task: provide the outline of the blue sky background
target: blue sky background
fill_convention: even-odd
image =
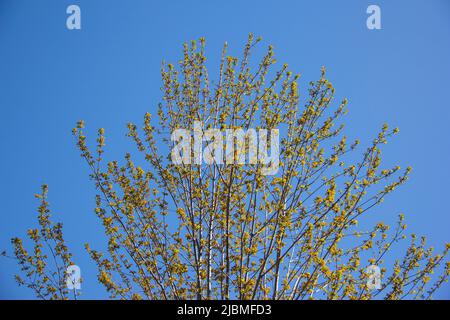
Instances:
[[[35,225],[37,201],[33,197],[43,183],[49,184],[49,198],[54,219],[64,222],[66,239],[85,280],[82,298],[105,298],[108,294],[97,284],[95,264],[91,263],[83,248],[83,243],[102,244],[100,224],[94,214],[94,187],[88,176],[88,169],[75,148],[71,132],[77,120],[84,119],[92,138],[99,127],[107,129],[107,157],[121,159],[125,150],[134,150],[125,135],[127,121],[141,123],[145,111],[155,112],[161,97],[160,67],[162,59],[175,63],[180,57],[182,42],[206,36],[209,64],[217,67],[223,42],[228,41],[231,53],[239,55],[249,32],[264,36],[263,46],[273,43],[279,63],[287,62],[292,70],[301,72],[303,88],[309,81],[318,79],[320,67],[325,64],[330,79],[336,87],[338,98],[348,97],[349,113],[346,119],[348,136],[368,141],[377,133],[383,122],[399,127],[401,132],[383,151],[385,164],[411,165],[414,170],[408,183],[388,197],[384,205],[371,212],[377,219],[392,223],[399,212],[406,213],[409,231],[428,236],[430,244],[440,248],[449,240],[450,213],[448,208],[450,171],[450,109],[448,96],[450,85],[450,2],[445,0],[419,1],[349,1],[186,1],[50,0],[40,1],[0,0],[0,104],[2,119],[0,134],[2,144],[0,162],[0,249],[10,249],[10,237],[25,235],[26,229]],[[0,298],[33,298],[32,292],[15,284],[13,275],[17,268],[13,261],[0,258]],[[366,28],[366,9],[369,4],[378,4],[382,11],[382,30],[371,31]],[[66,30],[66,9],[71,3],[81,6],[82,30]],[[447,283],[435,298],[450,299],[450,287]],[[210,70],[212,77],[218,70]]]

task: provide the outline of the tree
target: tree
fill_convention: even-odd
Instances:
[[[308,100],[300,104],[298,78],[284,64],[277,72],[271,71],[275,62],[272,46],[268,48],[258,65],[252,66],[250,59],[254,47],[261,41],[250,34],[241,60],[227,55],[227,43],[223,47],[217,83],[212,84],[206,67],[205,40],[184,45],[183,56],[178,66],[162,63],[163,100],[158,109],[159,124],[155,126],[149,113],[145,114],[142,130],[134,124],[128,124],[128,135],[137,146],[137,154],[126,153],[124,163],[103,160],[105,143],[104,129],[99,129],[95,151],[88,148],[82,120],[73,130],[77,145],[91,172],[90,176],[97,189],[95,212],[103,224],[108,247],[107,252],[99,252],[86,243],[86,248],[98,270],[98,280],[113,298],[134,299],[312,299],[430,298],[449,276],[450,263],[445,261],[450,245],[446,245],[442,253],[435,255],[432,248],[427,248],[424,236],[420,240],[413,234],[404,254],[391,263],[385,261],[391,248],[406,237],[404,217],[400,216],[393,230],[381,222],[366,231],[357,224],[391,192],[405,182],[411,169],[381,168],[381,146],[399,130],[390,130],[386,124],[359,157],[356,151],[360,141],[349,143],[343,133],[344,126],[339,124],[346,111],[346,99],[336,107],[332,106],[335,91],[322,68],[319,80],[310,83]],[[178,128],[192,129],[197,120],[206,129],[278,129],[281,133],[278,174],[264,175],[262,163],[174,164],[170,152],[176,143],[166,136]],[[66,299],[70,293],[64,287],[65,270],[72,262],[63,240],[60,224],[50,223],[46,199],[47,187],[43,187],[39,212],[39,228],[27,232],[35,244],[33,253],[27,252],[19,238],[13,239],[14,253],[27,280],[18,277],[18,282],[32,288],[40,298]],[[236,158],[239,152],[249,151],[248,136],[231,151]],[[381,287],[373,289],[372,268],[380,268]],[[442,271],[430,282],[431,274],[436,270]],[[41,253],[43,247],[50,249],[51,255]],[[190,156],[195,156],[195,150],[189,149]],[[54,260],[55,270],[47,260]]]

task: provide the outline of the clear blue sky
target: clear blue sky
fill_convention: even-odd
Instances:
[[[386,200],[385,204],[373,213],[387,222],[393,222],[398,212],[406,213],[409,230],[428,236],[431,244],[440,248],[449,240],[450,214],[448,206],[450,173],[450,104],[450,2],[445,0],[413,1],[350,0],[344,1],[186,1],[50,0],[40,1],[0,0],[0,106],[3,121],[0,127],[1,147],[0,168],[0,248],[10,248],[9,238],[25,234],[26,229],[35,225],[36,201],[33,196],[44,182],[49,184],[49,196],[54,219],[64,221],[67,240],[84,278],[82,298],[100,298],[108,296],[95,280],[96,270],[83,249],[84,242],[100,243],[100,226],[94,214],[94,189],[88,177],[88,169],[77,153],[70,131],[78,119],[86,120],[89,132],[93,135],[98,127],[106,128],[109,158],[121,158],[124,151],[132,148],[125,137],[127,121],[140,122],[145,111],[155,112],[160,98],[160,65],[162,60],[177,62],[183,42],[205,36],[211,65],[217,65],[222,43],[227,40],[232,53],[239,54],[249,31],[264,37],[264,45],[273,44],[279,61],[288,63],[291,69],[302,73],[302,86],[318,77],[320,66],[325,65],[339,97],[349,98],[349,114],[346,120],[348,136],[367,140],[375,135],[383,122],[399,127],[401,132],[384,150],[384,158],[388,164],[411,165],[414,169],[410,181]],[[33,298],[32,292],[17,286],[12,278],[17,266],[12,261],[0,259],[0,298]],[[82,13],[82,31],[66,30],[66,7],[71,4],[80,5]],[[369,31],[366,27],[366,9],[369,4],[378,4],[382,11],[382,30]],[[450,298],[450,286],[446,285],[435,298]]]

